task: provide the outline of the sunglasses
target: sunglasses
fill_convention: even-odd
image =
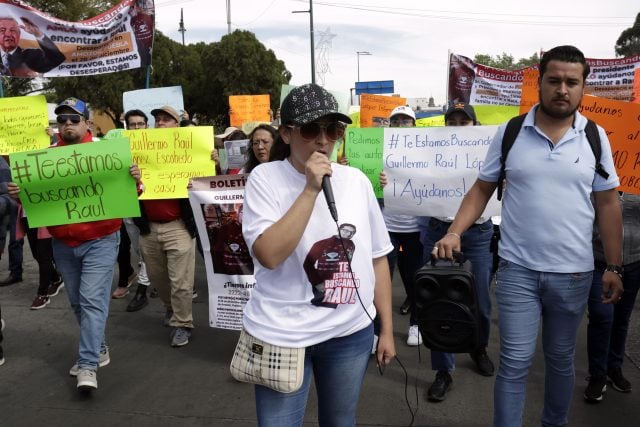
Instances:
[[[65,124],[67,121],[71,121],[71,123],[76,124],[80,123],[82,119],[81,115],[77,114],[61,114],[56,117],[56,119],[57,123],[61,124]]]
[[[301,126],[297,126],[300,130],[300,135],[307,140],[312,140],[317,138],[323,130],[329,140],[335,141],[343,138],[345,133],[345,126],[339,122],[335,122],[324,124],[312,122]],[[292,129],[294,126],[290,126]]]

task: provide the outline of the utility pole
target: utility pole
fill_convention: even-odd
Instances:
[[[312,0],[309,0],[309,10],[301,11],[294,11],[291,13],[309,13],[310,17],[310,39],[311,61],[311,71],[312,77],[311,81],[314,85],[316,81],[315,64],[315,49],[314,39],[313,16],[313,4]]]
[[[232,33],[231,32],[231,20],[230,1],[232,0],[226,0],[226,8],[227,16],[228,34]]]
[[[181,32],[182,36],[182,41],[183,47],[185,44],[185,37],[184,33],[186,32],[186,29],[184,25],[183,14],[183,10],[181,7],[181,15],[180,20],[179,27],[178,31]]]

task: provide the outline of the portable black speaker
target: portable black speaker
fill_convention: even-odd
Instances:
[[[415,285],[417,320],[425,346],[432,350],[454,353],[469,353],[477,348],[479,339],[479,327],[476,289],[470,261],[464,259],[463,254],[456,254],[456,261],[438,260],[433,259],[416,272]]]

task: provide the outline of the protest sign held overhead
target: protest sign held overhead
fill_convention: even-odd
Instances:
[[[364,94],[360,96],[360,102],[361,106],[360,111],[360,127],[384,127],[389,125],[389,116],[395,107],[406,105],[406,98],[390,96]]]
[[[77,223],[116,218],[140,216],[136,183],[129,173],[131,158],[128,141],[124,139],[112,139],[107,142],[64,146],[51,149],[10,154],[10,165],[13,179],[20,187],[20,200],[29,216],[29,227],[36,227]]]
[[[229,96],[230,118],[230,126],[241,127],[246,122],[254,121],[263,122],[271,122],[270,111],[270,99],[269,95],[234,95]]]
[[[4,37],[0,45],[3,61],[0,70],[1,75],[16,77],[55,77],[92,75],[116,72],[150,65],[153,41],[154,25],[154,0],[124,0],[105,12],[87,20],[76,22],[64,21],[38,10],[19,0],[0,0],[0,25],[10,37]]]
[[[23,97],[0,98],[0,154],[7,154],[24,151],[36,150],[48,147],[50,144],[50,139],[45,130],[48,125],[48,117],[46,100],[44,96],[28,96]]]
[[[419,216],[451,217],[455,215],[463,198],[475,181],[497,128],[496,126],[464,126],[458,127],[414,128],[384,128],[384,143],[383,166],[389,182],[384,188],[385,208],[388,212]],[[494,195],[489,202],[482,216],[487,217],[500,214],[500,205]]]
[[[125,131],[124,135],[129,138],[133,162],[139,165],[145,190],[140,198],[144,200],[157,199],[188,198],[187,186],[190,179],[196,177],[215,175],[215,166],[210,157],[213,146],[213,128],[209,126],[193,127],[148,129],[131,130]]]
[[[138,109],[144,112],[148,118],[148,127],[152,129],[155,125],[155,119],[151,112],[153,109],[168,105],[173,107],[180,113],[184,112],[183,90],[181,86],[172,86],[168,87],[164,87],[134,90],[123,92],[123,111],[126,112],[134,109]]]

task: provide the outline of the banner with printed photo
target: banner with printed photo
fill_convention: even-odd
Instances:
[[[525,77],[529,75],[528,88],[532,90],[531,75],[535,76],[535,83],[537,87],[538,65],[515,70],[505,70],[489,67],[476,63],[468,57],[450,53],[449,68],[448,101],[461,101],[476,105],[520,105],[522,86]],[[634,71],[640,67],[640,54],[630,57],[610,59],[602,59],[586,58],[591,70],[586,81],[585,93],[601,97],[626,101],[632,100],[633,94]],[[531,103],[533,98],[528,95],[526,103]]]
[[[479,170],[485,159],[488,148],[497,130],[497,126],[465,126],[459,127],[407,128],[384,128],[384,143],[383,166],[389,182],[384,188],[385,210],[394,213],[421,216],[451,217],[455,215],[465,195],[477,178]],[[494,194],[482,216],[486,217],[500,215],[500,205]]]
[[[270,96],[268,95],[233,95],[229,96],[230,117],[230,126],[241,127],[246,122],[252,121],[265,122],[271,122],[270,107]]]
[[[30,227],[37,227],[85,222],[108,219],[140,216],[136,181],[130,176],[131,155],[128,141],[123,138],[97,142],[65,146],[37,151],[10,154],[10,165],[13,180],[19,185],[21,203],[28,214]]]
[[[242,317],[244,308],[256,283],[254,276],[254,264],[242,234],[242,210],[244,198],[244,188],[248,174],[197,178],[192,180],[192,185],[189,191],[189,198],[196,222],[201,243],[203,248],[209,294],[209,323],[211,327],[226,329],[238,330],[242,329]]]
[[[369,127],[384,127],[389,126],[389,116],[395,107],[406,105],[406,98],[390,96],[367,94],[362,94],[360,97],[360,127],[364,128]]]
[[[76,22],[64,21],[31,7],[28,3],[20,0],[0,0],[0,28],[4,28],[4,35],[1,41],[2,63],[0,74],[13,77],[56,77],[92,75],[116,72],[150,65],[152,53],[155,9],[153,0],[124,0],[107,11],[87,20]]]
[[[141,200],[183,198],[188,198],[187,187],[190,179],[196,177],[215,175],[215,165],[211,157],[211,152],[213,148],[213,128],[209,126],[198,126],[196,127],[168,128],[128,130],[123,133],[129,139],[133,161],[139,165],[146,191],[140,196]]]
[[[47,104],[44,96],[24,96],[17,97],[0,98],[0,154],[4,155],[17,152],[37,150],[50,146],[50,138],[45,129],[49,125]]]

